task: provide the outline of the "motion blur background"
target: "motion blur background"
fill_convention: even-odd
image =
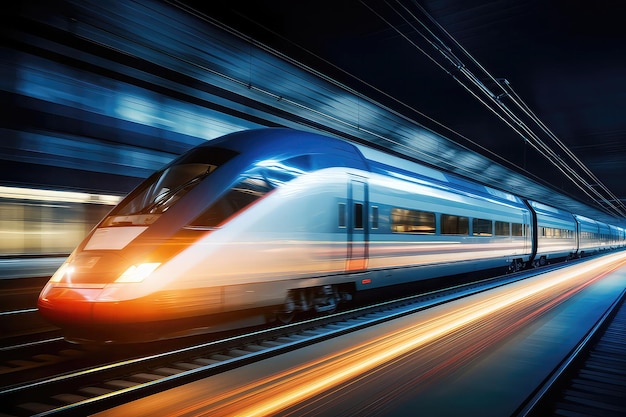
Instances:
[[[618,1],[583,8],[578,2],[456,2],[436,0],[414,3],[392,3],[390,8],[368,1],[306,2],[299,7],[281,1],[261,6],[259,2],[98,1],[28,1],[11,4],[2,18],[0,160],[0,256],[66,255],[123,196],[144,178],[196,144],[235,131],[266,126],[283,126],[318,131],[362,141],[577,213],[624,226],[624,120],[616,110],[624,96],[625,55],[618,51],[626,35],[617,17],[624,10]],[[614,194],[598,197],[566,179],[556,167],[512,132],[415,47],[421,7],[499,76],[505,76],[548,124],[599,177],[598,182],[584,178],[592,190],[610,189]],[[453,139],[455,143],[431,133],[431,129]]]

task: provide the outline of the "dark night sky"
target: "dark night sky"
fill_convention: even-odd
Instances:
[[[443,27],[495,78],[506,78],[515,91],[559,139],[619,198],[626,201],[626,183],[622,178],[626,173],[626,119],[623,108],[626,97],[626,4],[620,1],[479,1],[427,0],[419,3]],[[388,6],[401,10],[404,6],[423,19],[413,1],[327,0],[294,2],[285,0],[266,2],[231,0],[221,3],[190,2],[197,9],[318,70],[385,104],[389,105],[462,144],[483,153],[486,149],[544,179],[563,191],[576,194],[576,188],[543,158],[456,82],[381,18],[379,14],[427,52],[437,56],[436,51],[418,37],[412,27]],[[457,137],[379,92],[383,92],[463,135]],[[489,81],[471,67],[470,59],[462,55],[457,47],[453,52],[490,88]],[[453,48],[453,42],[439,32],[435,33]]]

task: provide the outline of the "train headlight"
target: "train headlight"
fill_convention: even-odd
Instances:
[[[160,263],[142,263],[144,264],[133,265],[128,268],[115,282],[120,283],[136,283],[141,282],[153,272],[157,268],[162,264]]]
[[[75,268],[68,263],[66,262],[60,266],[50,279],[49,282],[56,283],[57,283],[61,282],[66,275],[70,276],[74,269]]]

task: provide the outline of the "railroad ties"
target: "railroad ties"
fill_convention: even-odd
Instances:
[[[598,416],[602,417],[619,416],[626,416],[626,303],[622,302],[612,319],[604,329],[597,340],[573,365],[573,369],[562,375],[563,379],[557,383],[553,392],[549,393],[542,405],[531,413],[531,416],[540,415],[569,416]]]

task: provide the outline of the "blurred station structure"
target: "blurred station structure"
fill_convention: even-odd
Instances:
[[[94,304],[159,338],[165,335],[156,323],[181,324],[168,313],[155,320],[137,321],[137,312],[159,315],[157,305],[188,312],[206,307],[208,293],[221,309],[227,294],[239,308],[215,314],[248,311],[261,296],[274,299],[271,321],[291,322],[296,314],[294,296],[319,320],[347,314],[336,306],[357,297],[333,295],[333,285],[319,282],[347,273],[361,288],[372,284],[366,260],[398,257],[379,267],[380,291],[412,282],[414,276],[391,282],[392,272],[435,262],[439,288],[420,287],[425,300],[412,301],[415,311],[381,315],[370,324],[332,331],[338,335],[315,335],[301,347],[284,334],[259,341],[255,329],[244,346],[264,360],[252,359],[230,340],[206,358],[196,355],[175,363],[120,373],[145,382],[146,394],[132,394],[139,381],[93,381],[87,374],[112,364],[88,370],[70,359],[45,382],[35,374],[34,383],[0,389],[3,400],[26,387],[17,407],[27,415],[54,410],[30,396],[41,385],[60,383],[50,390],[69,408],[94,400],[66,392],[63,379],[74,379],[76,369],[92,383],[115,383],[131,396],[96,388],[97,394],[119,403],[103,414],[209,413],[249,411],[260,415],[283,412],[359,415],[372,411],[400,415],[420,407],[433,414],[456,415],[461,408],[471,415],[523,415],[519,410],[568,354],[581,349],[579,342],[623,303],[626,210],[622,189],[624,171],[618,127],[606,137],[606,155],[593,148],[593,159],[574,154],[528,107],[506,79],[493,77],[442,26],[462,34],[466,25],[474,25],[465,40],[472,44],[477,33],[494,22],[516,29],[538,2],[508,2],[507,12],[497,12],[502,2],[485,2],[464,15],[455,1],[393,2],[350,0],[337,6],[336,15],[325,14],[335,1],[323,0],[276,13],[290,2],[201,2],[190,0],[30,0],[13,3],[3,15],[0,72],[0,288],[5,310],[0,312],[4,356],[0,373],[18,372],[11,362],[31,366],[22,337],[42,334],[31,344],[56,362],[45,342],[65,343],[57,328],[42,327],[42,307],[57,294],[62,301],[51,309],[93,331]],[[488,204],[474,206],[476,226],[444,233],[476,240],[449,241],[447,254],[436,240],[432,250],[406,234],[394,242],[392,227],[380,240],[381,256],[363,249],[359,259],[351,259],[353,246],[336,256],[340,269],[310,268],[311,288],[288,289],[286,295],[255,284],[234,288],[230,266],[245,258],[251,271],[259,266],[245,256],[269,242],[260,238],[248,253],[232,245],[232,258],[217,256],[226,268],[210,272],[224,279],[217,284],[206,278],[207,262],[190,265],[207,246],[197,246],[157,273],[193,279],[169,292],[153,292],[141,282],[161,265],[161,260],[129,265],[102,257],[108,280],[116,267],[124,272],[108,283],[90,269],[102,258],[88,254],[74,263],[82,251],[119,252],[143,231],[125,236],[123,245],[103,234],[65,261],[81,241],[136,185],[190,148],[233,132],[269,127],[284,127],[341,138],[468,179],[450,199],[488,187],[484,200],[495,205],[510,197],[533,214],[522,234],[522,223],[479,219]],[[343,68],[371,63],[352,59],[368,50],[370,41],[406,43],[434,67],[417,71],[426,97],[411,103]],[[501,226],[500,237],[527,241],[528,265],[509,258],[512,268],[492,283],[476,266],[482,256],[494,256],[498,244],[480,247],[480,221]],[[168,239],[138,240],[128,253],[141,254],[146,248],[173,258],[188,248],[186,239],[168,247],[173,236],[209,236],[222,223],[176,223],[165,218],[166,227],[191,234],[164,234]],[[343,202],[332,226],[351,238],[355,229],[366,243],[366,196],[347,222]],[[533,270],[538,249],[566,242],[553,271]],[[343,67],[305,49],[338,39],[333,51],[346,51]],[[379,61],[373,72],[405,62],[395,49],[373,54]],[[473,109],[430,76],[439,71],[466,95]],[[401,245],[427,259],[406,265]],[[583,240],[600,256],[583,266]],[[568,230],[537,219],[541,217],[570,221]],[[385,156],[401,178],[405,161]],[[130,344],[116,366],[125,364],[138,346]],[[463,118],[438,120],[443,112],[465,112]],[[455,259],[459,242],[475,251]],[[273,259],[289,258],[291,253],[275,246]],[[224,322],[193,321],[203,331]],[[230,368],[222,375],[211,374],[221,360]],[[494,129],[480,118],[468,123],[480,111],[488,114]],[[296,280],[282,263],[281,281]],[[304,34],[287,39],[288,31],[298,31],[301,17]],[[311,206],[290,212],[298,220]],[[120,218],[118,230],[136,225]],[[159,389],[156,373],[164,371],[165,381]],[[430,94],[435,116],[426,116]],[[255,22],[241,12],[262,13]],[[459,290],[471,278],[478,287]],[[280,243],[287,247],[295,241],[282,235]],[[431,235],[439,234],[441,228],[432,220]],[[421,396],[410,390],[425,381]],[[131,298],[114,298],[110,287]],[[469,269],[451,272],[462,261]],[[241,279],[252,280],[252,273],[245,269]],[[405,197],[407,190],[398,185],[394,190]],[[356,193],[367,195],[364,181]],[[406,75],[393,81],[402,88]],[[598,162],[590,170],[582,160]],[[117,340],[94,338],[105,345]],[[96,404],[90,415],[107,407]],[[97,349],[84,349],[86,359]],[[309,44],[296,43],[319,36]],[[396,72],[382,72],[391,80]]]
[[[145,177],[196,144],[238,130],[270,126],[282,126],[328,134],[371,145],[525,197],[621,226],[625,219],[609,207],[556,191],[547,179],[520,172],[504,160],[497,161],[481,155],[431,129],[423,115],[393,109],[238,31],[183,3],[152,1],[130,2],[62,1],[45,2],[29,1],[13,5],[5,15],[2,69],[2,143],[0,147],[0,256],[66,254],[109,209]]]

